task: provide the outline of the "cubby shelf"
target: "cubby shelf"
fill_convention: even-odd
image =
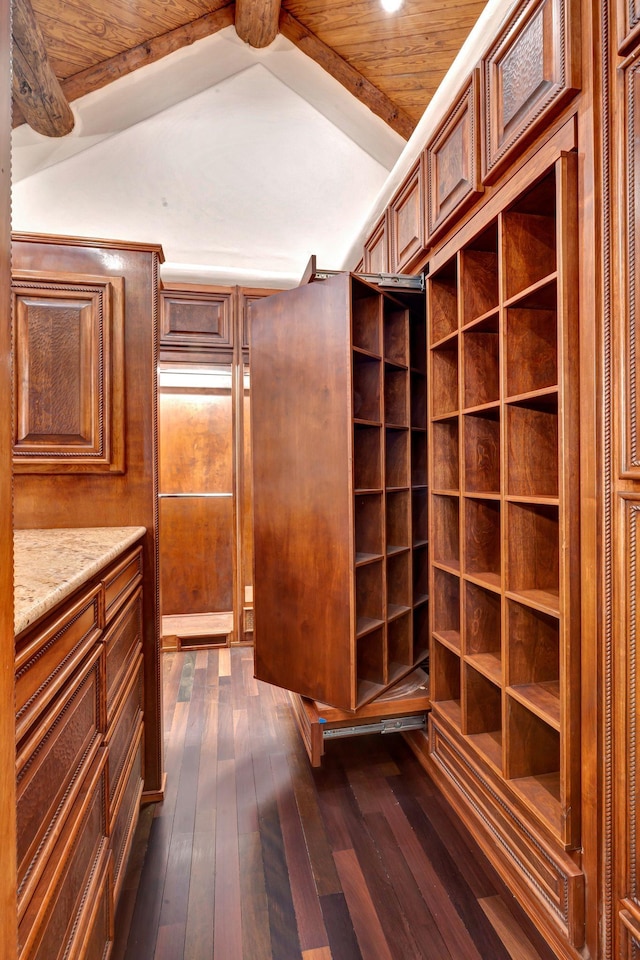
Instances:
[[[576,431],[574,394],[577,389],[577,326],[573,303],[562,292],[575,289],[577,267],[574,246],[564,239],[575,227],[576,158],[565,155],[488,222],[480,211],[476,235],[467,227],[462,247],[451,240],[433,259],[427,275],[429,350],[429,488],[431,671],[433,710],[456,727],[470,750],[497,773],[537,820],[569,849],[579,836],[580,755],[570,711],[580,699],[573,692],[579,679],[577,600],[579,553],[575,505],[578,501],[578,475],[563,440]]]

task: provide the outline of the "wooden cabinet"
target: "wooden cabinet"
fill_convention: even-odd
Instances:
[[[421,662],[427,651],[426,444],[426,357],[422,295],[407,303],[347,273],[264,300],[252,308],[252,410],[255,565],[255,656],[257,677],[349,711],[371,700]]]
[[[479,215],[467,224],[463,245],[448,244],[431,260],[428,281],[430,472],[432,757],[479,810],[489,789],[510,813],[508,829],[492,809],[485,822],[531,890],[550,862],[565,890],[545,891],[540,906],[552,900],[556,916],[575,948],[582,945],[583,915],[581,859],[563,853],[580,849],[580,629],[578,499],[578,315],[573,291],[577,283],[577,154],[563,152],[542,174],[538,163],[523,171],[517,195],[510,194],[495,216]],[[522,849],[545,846],[547,865],[534,852],[523,862]]]
[[[16,638],[16,739],[19,956],[24,960],[57,960],[62,957],[103,956],[112,936],[113,916],[135,828],[143,783],[142,746],[143,724],[141,547],[134,546],[37,624]]]

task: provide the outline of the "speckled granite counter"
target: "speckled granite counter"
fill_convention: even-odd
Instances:
[[[16,635],[73,592],[146,532],[143,526],[109,527],[17,530],[14,534],[14,576],[15,608],[14,623]]]

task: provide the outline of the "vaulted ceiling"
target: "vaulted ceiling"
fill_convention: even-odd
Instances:
[[[405,0],[398,13],[386,13],[378,0],[285,0],[237,0],[236,4],[213,0],[14,0],[14,126],[27,122],[45,136],[63,136],[73,127],[73,116],[67,104],[145,65],[150,64],[183,47],[234,24],[240,38],[255,47],[267,46],[279,31],[407,140],[485,5],[487,0]]]

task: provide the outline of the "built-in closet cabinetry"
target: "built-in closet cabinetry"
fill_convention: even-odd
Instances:
[[[117,556],[35,624],[19,632],[16,641],[17,899],[19,927],[19,957],[28,960],[57,960],[62,957],[98,958],[107,955],[113,940],[115,908],[121,891],[138,815],[144,775],[143,745],[142,548],[134,540],[145,532],[142,527],[118,531],[123,542],[135,542],[132,547],[109,551]],[[80,551],[75,544],[75,558],[89,559],[92,552],[80,533]],[[55,534],[39,532],[39,541],[55,543]],[[37,558],[38,548],[21,549]]]

